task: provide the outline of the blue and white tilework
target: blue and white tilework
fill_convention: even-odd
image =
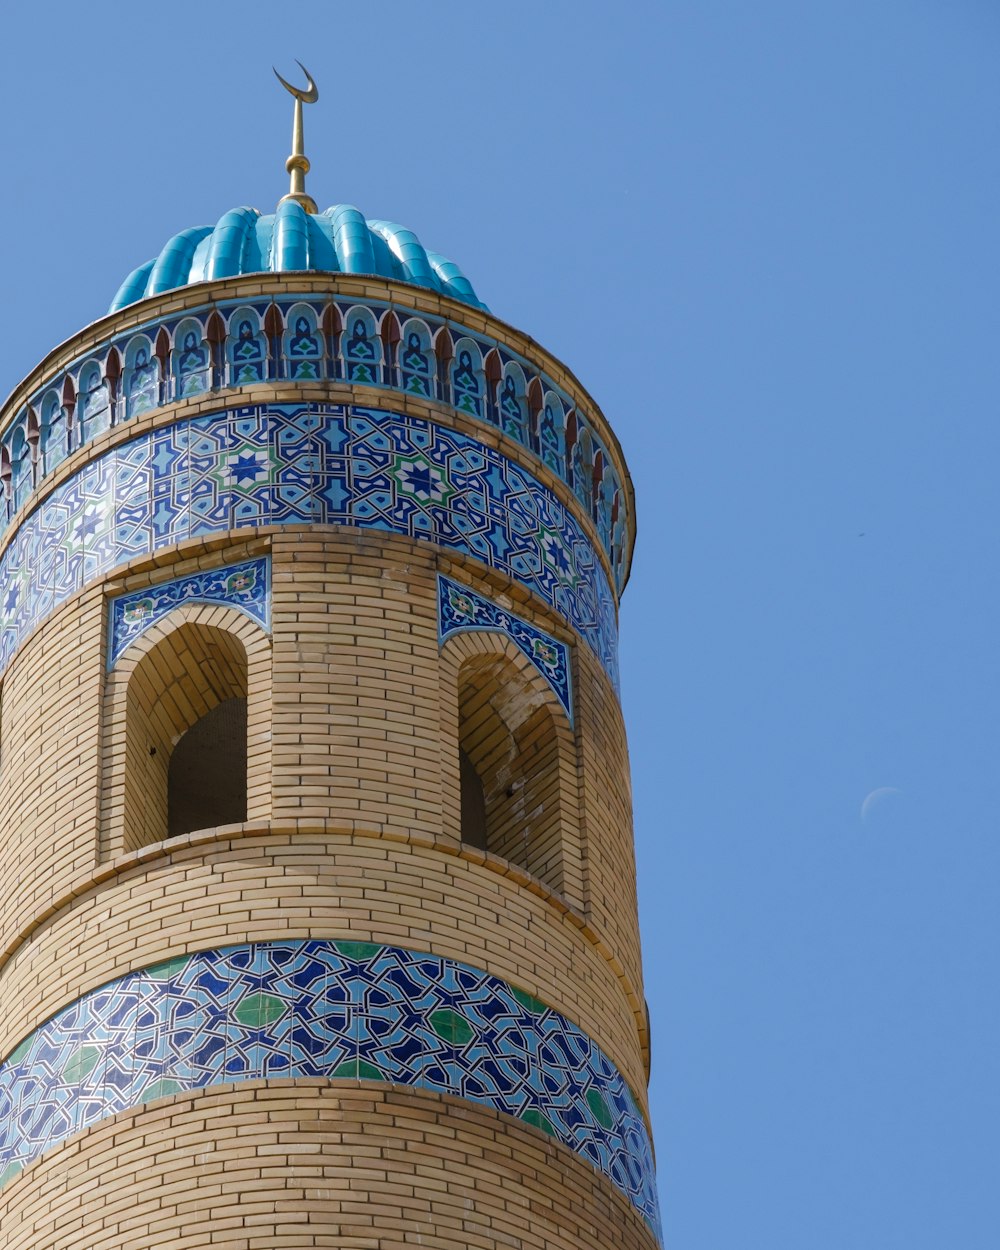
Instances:
[[[173,609],[186,603],[220,604],[236,608],[260,625],[267,632],[270,628],[270,562],[267,557],[235,565],[230,565],[182,577],[113,599],[111,603],[109,625],[108,668],[112,669],[127,648]]]
[[[523,467],[469,437],[420,419],[388,411],[317,404],[252,406],[220,411],[149,432],[100,456],[59,487],[21,524],[0,561],[0,673],[25,634],[72,594],[123,563],[191,538],[240,528],[308,523],[342,524],[402,534],[435,543],[481,561],[536,593],[574,627],[598,656],[617,689],[617,622],[612,590],[594,547],[571,512]]]
[[[104,431],[166,404],[202,393],[220,393],[252,383],[288,381],[347,381],[391,393],[401,391],[435,401],[500,428],[567,485],[593,520],[621,591],[627,574],[629,551],[627,498],[611,455],[581,409],[556,382],[498,340],[441,318],[417,316],[410,309],[377,301],[333,300],[313,294],[225,301],[195,307],[127,329],[51,375],[0,420],[0,533],[62,460]],[[113,381],[109,361],[116,360],[121,372]]]
[[[439,638],[442,643],[453,634],[470,631],[488,631],[502,634],[513,641],[550,685],[572,724],[573,714],[569,648],[555,638],[449,578],[438,575],[438,604]]]
[[[233,1082],[279,1078],[345,1078],[385,1082],[451,1094],[491,1108],[539,1128],[586,1159],[627,1197],[659,1237],[660,1225],[650,1141],[639,1108],[625,1080],[598,1046],[575,1025],[531,996],[476,968],[437,956],[365,943],[308,940],[261,942],[188,955],[122,977],[68,1006],[21,1043],[0,1068],[0,1185],[41,1154],[91,1124],[161,1096]]]

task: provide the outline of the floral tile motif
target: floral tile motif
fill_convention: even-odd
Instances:
[[[146,589],[117,597],[111,601],[109,627],[108,665],[109,671],[133,642],[176,607],[185,603],[219,604],[234,607],[268,630],[270,626],[270,562],[267,557],[239,564],[227,566],[178,578]]]
[[[150,432],[97,458],[53,492],[19,528],[0,562],[0,673],[25,634],[85,584],[138,555],[149,554],[190,537],[242,528],[309,523],[344,524],[409,535],[475,558],[525,586],[562,615],[596,653],[617,689],[617,621],[612,589],[594,547],[569,509],[524,469],[495,450],[453,430],[394,412],[333,405],[261,405],[225,410]]]
[[[450,1094],[491,1108],[540,1129],[585,1158],[623,1193],[660,1237],[660,1224],[651,1147],[645,1124],[627,1083],[599,1047],[578,1027],[540,1001],[477,968],[428,954],[368,943],[309,940],[245,944],[178,957],[120,978],[68,1006],[22,1042],[0,1067],[0,1184],[74,1133],[112,1115],[165,1095],[230,1082],[282,1077],[330,1077],[378,1081]]]
[[[438,603],[439,639],[441,643],[454,634],[469,631],[487,631],[503,634],[512,640],[548,682],[572,724],[573,718],[569,647],[561,642],[462,585],[440,574],[438,580]]]

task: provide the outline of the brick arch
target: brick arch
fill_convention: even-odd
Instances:
[[[548,683],[515,644],[506,636],[485,630],[454,634],[441,648],[442,789],[446,833],[463,840],[463,766],[466,771],[465,804],[468,815],[470,766],[481,784],[485,819],[485,853],[502,857],[531,874],[579,909],[583,902],[583,832],[577,775],[577,740],[565,712]]]
[[[167,783],[170,757],[181,737],[225,699],[247,699],[247,819],[263,819],[271,814],[271,643],[261,627],[238,610],[220,605],[186,604],[176,608],[134,642],[107,676],[103,707],[101,857],[106,859],[167,838]]]

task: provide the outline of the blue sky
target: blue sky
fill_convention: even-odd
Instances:
[[[666,0],[658,4],[563,3],[317,5],[179,3],[156,9],[117,4],[19,6],[5,16],[0,68],[6,194],[0,207],[6,272],[0,383],[5,393],[52,345],[103,313],[123,276],[177,231],[245,202],[269,211],[285,189],[290,110],[270,71],[303,59],[321,88],[305,122],[312,194],[410,225],[428,245],[458,259],[492,308],[564,357],[606,411],[631,463],[639,504],[640,542],[622,613],[624,701],[630,731],[647,985],[654,1029],[653,1113],[669,1250],[941,1250],[994,1250],[1000,1241],[997,937],[1000,678],[997,566],[1000,10],[994,0]]]

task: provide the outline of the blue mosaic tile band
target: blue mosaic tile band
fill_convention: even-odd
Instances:
[[[98,457],[54,491],[19,527],[0,562],[0,672],[29,630],[80,588],[125,562],[194,537],[248,527],[309,523],[337,523],[408,535],[474,557],[536,593],[576,628],[598,657],[618,689],[616,602],[596,551],[571,512],[524,468],[468,436],[417,418],[392,412],[334,405],[261,405],[220,411],[151,431]]]
[[[253,561],[227,566],[182,577],[136,592],[114,598],[111,605],[109,627],[108,668],[112,669],[127,648],[173,609],[186,603],[218,604],[237,608],[267,631],[270,627],[270,561],[266,557]]]
[[[439,638],[442,643],[453,634],[470,631],[484,631],[500,633],[512,640],[550,685],[572,724],[573,719],[569,648],[561,642],[462,585],[444,576],[438,575]]]
[[[103,1119],[162,1096],[224,1083],[279,1078],[344,1078],[379,1081],[455,1095],[516,1118],[546,1132],[590,1162],[630,1200],[659,1238],[660,1223],[650,1142],[641,1113],[625,1080],[596,1044],[574,1024],[529,995],[480,970],[437,956],[364,943],[311,940],[262,942],[188,955],[127,975],[68,1006],[20,1044],[0,1068],[0,1185],[56,1144]]]
[[[595,524],[621,590],[626,576],[629,544],[625,494],[608,449],[566,392],[530,362],[488,336],[441,318],[414,316],[413,310],[376,301],[359,302],[289,294],[278,298],[234,299],[188,309],[144,323],[98,345],[42,382],[0,431],[0,533],[61,460],[108,429],[183,398],[264,382],[290,381],[343,381],[434,400],[501,429],[565,482]]]

